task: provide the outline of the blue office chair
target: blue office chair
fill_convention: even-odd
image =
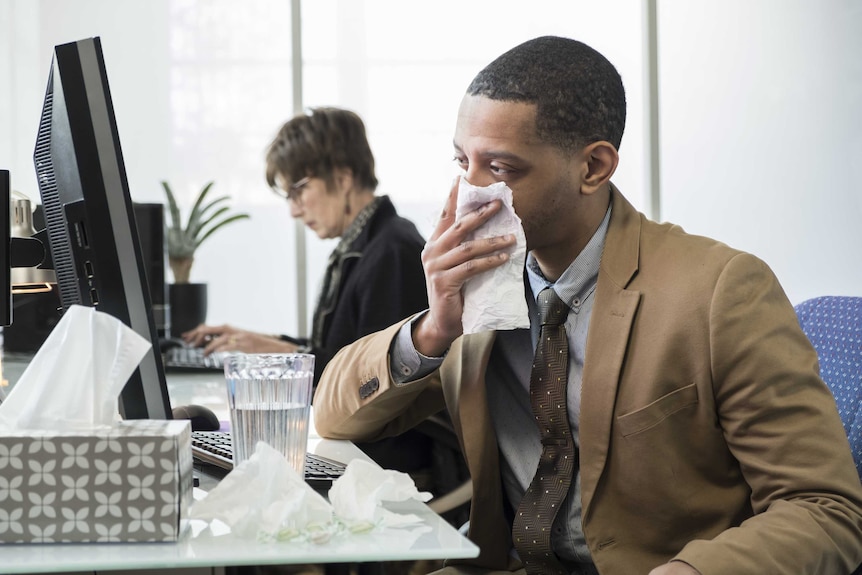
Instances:
[[[820,365],[820,375],[833,393],[850,444],[857,470],[862,479],[862,297],[823,296],[804,301],[795,307],[802,328],[817,352]]]
[[[824,296],[803,301],[795,307],[801,327],[813,345],[818,355],[821,376],[834,395],[842,422],[848,437],[857,470],[862,480],[862,297]],[[862,565],[852,574],[862,575]]]

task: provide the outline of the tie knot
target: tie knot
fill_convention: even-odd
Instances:
[[[560,325],[565,323],[570,308],[560,299],[552,288],[549,287],[542,290],[539,295],[537,301],[540,321],[541,325]]]

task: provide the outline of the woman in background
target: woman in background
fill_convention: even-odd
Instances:
[[[377,184],[374,159],[361,118],[351,111],[335,108],[317,108],[295,117],[283,125],[270,145],[266,157],[266,179],[270,186],[287,200],[293,218],[299,218],[322,239],[341,238],[330,256],[313,316],[312,336],[309,340],[282,335],[269,335],[225,325],[215,326],[202,325],[182,335],[189,344],[205,346],[205,352],[234,351],[249,353],[280,353],[307,352],[315,355],[315,387],[325,366],[340,348],[426,308],[428,304],[425,280],[420,255],[425,242],[412,222],[399,216],[388,196],[375,196]],[[400,436],[374,443],[357,445],[383,467],[416,474],[431,467],[431,440],[420,432],[410,431]],[[433,487],[416,480],[420,489]]]

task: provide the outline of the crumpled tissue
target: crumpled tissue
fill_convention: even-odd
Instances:
[[[468,279],[463,289],[464,305],[462,317],[463,332],[467,334],[493,330],[506,330],[530,327],[524,287],[523,275],[526,256],[526,237],[520,219],[514,211],[512,190],[503,182],[498,182],[486,187],[478,187],[470,184],[462,177],[460,181],[456,209],[456,221],[485,204],[496,199],[502,200],[502,208],[468,238],[472,240],[512,234],[516,237],[516,245],[509,251],[510,259],[503,265]]]
[[[149,342],[113,316],[82,305],[73,305],[68,308],[35,355],[8,396],[0,406],[0,431],[40,430],[61,431],[91,431],[112,426],[119,418],[118,397],[132,373],[151,346]]]
[[[329,501],[307,484],[279,452],[264,442],[259,442],[251,457],[234,468],[202,499],[194,503],[190,511],[190,519],[208,521],[211,535],[226,527],[235,535],[264,542],[289,541],[324,543],[336,535],[402,528],[422,521],[414,514],[398,514],[383,508],[383,501],[429,500],[432,494],[418,491],[409,475],[379,468],[376,464],[354,459],[346,466],[345,473],[335,481],[329,491]]]
[[[374,464],[358,459],[350,462],[345,469],[345,473],[334,482],[328,494],[336,516],[352,531],[356,532],[378,527],[401,527],[419,522],[420,518],[413,514],[400,514],[383,508],[383,502],[400,502],[413,499],[426,502],[432,498],[431,493],[418,491],[413,480],[408,474],[392,470],[385,470]]]
[[[288,462],[284,455],[265,442],[258,442],[252,456],[238,465],[229,473],[201,500],[195,502],[190,511],[190,518],[208,521],[218,520],[228,526],[233,534],[245,538],[252,538],[262,541],[282,541],[302,539],[314,542],[323,542],[329,539],[333,532],[333,509],[324,497],[312,489]]]

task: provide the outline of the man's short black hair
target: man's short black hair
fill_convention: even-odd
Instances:
[[[478,73],[468,88],[467,93],[473,96],[484,96],[494,100],[537,104],[537,131],[541,139],[566,151],[574,151],[595,141],[607,141],[619,149],[625,125],[626,109],[625,93],[621,77],[613,65],[599,52],[579,41],[555,36],[543,36],[520,44],[500,56]]]

